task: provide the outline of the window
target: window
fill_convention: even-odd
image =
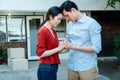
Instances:
[[[9,41],[7,42],[14,41],[25,41],[25,17],[23,16],[0,16],[0,42],[6,42]]]
[[[8,41],[24,41],[25,39],[25,22],[24,24],[25,21],[23,16],[11,16],[9,17],[8,15],[7,20],[8,34]]]
[[[62,19],[60,25],[57,27],[55,29],[57,33],[59,39],[65,38],[66,34],[66,19]]]
[[[6,36],[6,23],[5,16],[0,16],[0,42],[4,42],[7,41]]]

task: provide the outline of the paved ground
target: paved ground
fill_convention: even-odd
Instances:
[[[37,80],[36,73],[38,65],[38,61],[29,61],[28,66],[29,64],[29,69],[25,70],[16,71],[12,71],[6,64],[0,65],[0,80]],[[115,69],[112,67],[118,64],[118,61],[115,59],[99,59],[98,63],[99,62],[98,66],[99,65],[100,74],[99,76],[99,80],[120,80],[120,70],[116,69]],[[66,69],[67,71],[66,65],[66,61],[68,60],[61,60],[61,64],[59,65],[58,76],[58,80],[67,80],[67,73]]]
[[[101,71],[99,71],[100,73],[101,74],[110,78],[110,80],[120,80],[120,69],[113,68],[116,66],[120,65],[120,62],[115,58],[111,59],[102,59],[98,61],[99,70]]]

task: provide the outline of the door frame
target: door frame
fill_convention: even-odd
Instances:
[[[38,60],[40,58],[36,55],[37,56],[33,56],[31,55],[31,51],[30,47],[31,49],[30,44],[30,39],[31,35],[30,37],[30,31],[29,20],[32,19],[36,19],[37,18],[38,19],[39,18],[42,23],[44,19],[44,16],[42,15],[40,16],[26,16],[26,20],[27,28],[27,48],[28,60]]]

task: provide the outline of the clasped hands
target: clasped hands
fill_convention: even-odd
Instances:
[[[67,41],[66,40],[63,40],[59,41],[58,49],[59,47],[60,49],[61,50],[69,50],[70,49],[72,45]]]

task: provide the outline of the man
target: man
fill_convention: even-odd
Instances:
[[[98,80],[98,74],[97,59],[97,55],[101,50],[101,27],[97,21],[92,18],[88,17],[85,13],[81,13],[78,9],[77,5],[74,2],[70,1],[65,1],[60,7],[62,11],[63,14],[69,22],[67,25],[66,34],[66,38],[70,45],[66,47],[66,49],[70,49],[68,53],[70,54],[70,56],[68,60],[68,80]]]

